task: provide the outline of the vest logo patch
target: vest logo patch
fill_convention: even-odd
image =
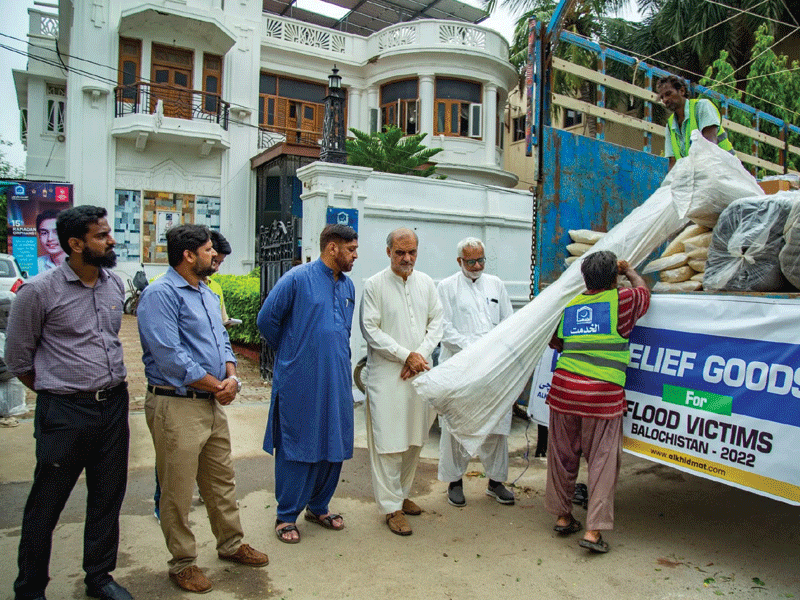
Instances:
[[[563,332],[565,337],[571,336],[611,334],[611,323],[610,304],[603,302],[598,303],[570,306],[565,309]]]

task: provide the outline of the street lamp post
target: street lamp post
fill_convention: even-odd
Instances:
[[[325,112],[324,112],[322,145],[320,155],[320,161],[341,164],[347,164],[346,138],[344,112],[345,106],[345,94],[341,84],[341,78],[335,64],[329,77],[329,91],[324,100]]]

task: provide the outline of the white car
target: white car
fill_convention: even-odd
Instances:
[[[16,293],[19,288],[27,277],[27,273],[22,271],[13,255],[0,253],[0,292],[12,292]]]

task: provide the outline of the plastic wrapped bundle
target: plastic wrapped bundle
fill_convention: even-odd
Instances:
[[[785,245],[781,251],[779,257],[780,266],[783,274],[794,287],[800,289],[800,198],[800,192],[783,192],[772,196],[787,196],[795,199],[794,203],[784,226],[784,231]]]
[[[705,289],[735,291],[777,291],[786,287],[779,263],[779,253],[784,245],[783,229],[794,202],[792,198],[775,195],[765,197],[744,198],[731,203],[721,214],[714,230],[711,244],[709,248],[703,283]]]

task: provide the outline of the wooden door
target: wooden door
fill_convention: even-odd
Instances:
[[[164,116],[187,119],[191,119],[193,111],[192,106],[192,76],[193,56],[191,51],[153,45],[153,53],[151,103],[151,112],[155,110],[156,103],[160,98],[163,102],[164,110]]]

